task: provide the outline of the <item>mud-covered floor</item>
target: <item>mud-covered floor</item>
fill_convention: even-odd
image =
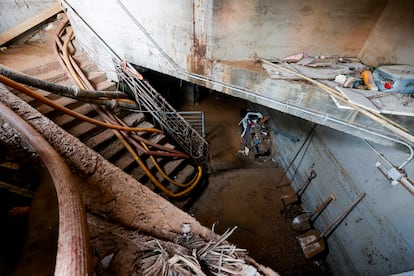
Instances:
[[[246,102],[222,94],[210,93],[205,93],[199,105],[193,105],[189,99],[178,94],[169,94],[181,103],[179,108],[185,110],[200,110],[205,113],[206,123],[206,134],[210,144],[209,183],[204,192],[193,205],[189,211],[193,215],[204,225],[208,227],[215,227],[215,232],[222,234],[226,229],[235,226],[239,227],[229,239],[239,247],[247,249],[252,257],[258,262],[272,268],[283,275],[323,274],[321,269],[317,266],[304,258],[302,251],[296,239],[297,234],[290,229],[290,222],[280,214],[282,207],[280,196],[292,189],[287,185],[277,186],[283,175],[283,170],[270,158],[258,161],[242,158],[237,154],[241,146],[240,131],[240,111],[248,106]],[[6,54],[0,56],[0,63],[19,69],[30,67],[39,62],[39,58],[53,58],[53,52],[47,50],[47,38],[41,38],[38,43],[32,43],[31,47],[24,47],[22,51],[17,48],[10,48]],[[272,153],[272,157],[277,157],[277,153]]]
[[[243,145],[240,137],[241,129],[238,124],[241,118],[240,112],[250,106],[245,101],[219,93],[211,92],[205,93],[198,105],[193,105],[189,96],[182,98],[178,106],[184,110],[197,110],[205,112],[206,128],[206,135],[210,145],[209,182],[208,187],[189,211],[193,215],[204,225],[208,227],[215,227],[215,231],[220,234],[234,226],[238,227],[229,240],[238,246],[247,249],[252,257],[261,264],[268,266],[283,275],[306,275],[310,274],[329,275],[327,267],[317,265],[305,258],[301,248],[296,239],[297,233],[291,230],[290,221],[281,214],[283,208],[280,196],[293,191],[286,178],[281,182],[283,175],[283,169],[278,166],[277,162],[271,161],[277,159],[277,153],[273,152],[271,157],[256,160],[241,157],[238,152]]]

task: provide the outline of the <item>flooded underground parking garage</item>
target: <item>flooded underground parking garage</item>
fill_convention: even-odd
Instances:
[[[404,35],[413,31],[414,5],[407,1],[332,2],[270,1],[160,1],[142,4],[127,0],[112,2],[67,0],[19,3],[11,1],[0,2],[0,98],[1,140],[0,181],[3,248],[0,263],[1,274],[140,275],[391,275],[409,273],[414,269],[412,226],[408,219],[413,202],[413,125],[412,118],[414,74],[411,37]]]

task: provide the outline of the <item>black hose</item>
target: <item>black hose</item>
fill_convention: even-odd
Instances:
[[[40,89],[59,95],[76,99],[81,98],[88,98],[95,99],[103,97],[113,99],[124,98],[122,99],[128,98],[128,95],[122,92],[118,91],[94,91],[81,89],[77,87],[70,87],[61,85],[31,77],[25,74],[17,72],[8,68],[4,66],[0,65],[0,74],[22,84],[28,85]]]

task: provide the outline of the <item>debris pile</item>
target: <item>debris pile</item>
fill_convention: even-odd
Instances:
[[[238,248],[226,241],[236,228],[229,229],[222,235],[213,240],[207,241],[192,232],[190,224],[183,224],[183,232],[178,235],[175,243],[143,235],[139,233],[105,221],[93,215],[89,215],[88,220],[92,233],[92,242],[95,252],[95,270],[101,275],[125,274],[134,275],[243,275],[248,276],[273,275],[277,273],[260,271],[248,263],[246,250]]]
[[[304,80],[297,74],[299,74],[311,79],[317,80],[337,90],[352,103],[366,109],[377,113],[408,116],[414,116],[414,66],[408,65],[384,65],[374,68],[364,64],[357,58],[350,57],[330,56],[313,56],[303,53],[299,53],[274,62],[280,66],[279,69],[264,62],[263,67],[272,79],[297,80]],[[331,98],[339,109],[352,109],[352,107],[334,97]],[[281,67],[289,70],[279,70]],[[295,74],[289,73],[289,71],[293,71]]]
[[[271,153],[271,141],[270,136],[269,129],[266,123],[268,121],[268,117],[264,117],[261,113],[248,111],[244,116],[239,123],[243,129],[241,135],[243,142],[243,149],[238,153],[245,157],[251,157],[257,160],[263,161],[265,157],[269,157]]]

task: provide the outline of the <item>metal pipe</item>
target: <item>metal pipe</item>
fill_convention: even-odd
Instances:
[[[59,215],[58,246],[56,260],[55,275],[77,275],[81,276],[86,275],[91,272],[89,265],[90,261],[89,250],[89,240],[87,232],[87,225],[85,213],[78,188],[77,183],[63,159],[45,139],[44,137],[19,116],[6,106],[0,102],[0,116],[10,123],[36,151],[48,170],[55,186],[58,200]]]
[[[409,178],[404,177],[399,180],[399,181],[404,188],[408,191],[414,196],[414,186],[413,182],[408,179]]]
[[[410,153],[408,157],[398,168],[400,170],[401,170],[413,159],[414,155],[414,151],[412,147],[410,145],[406,144],[404,145],[409,149]],[[395,167],[387,158],[370,144],[367,140],[363,139],[368,146],[384,160],[389,166],[394,167]],[[400,142],[403,143],[405,142]]]

